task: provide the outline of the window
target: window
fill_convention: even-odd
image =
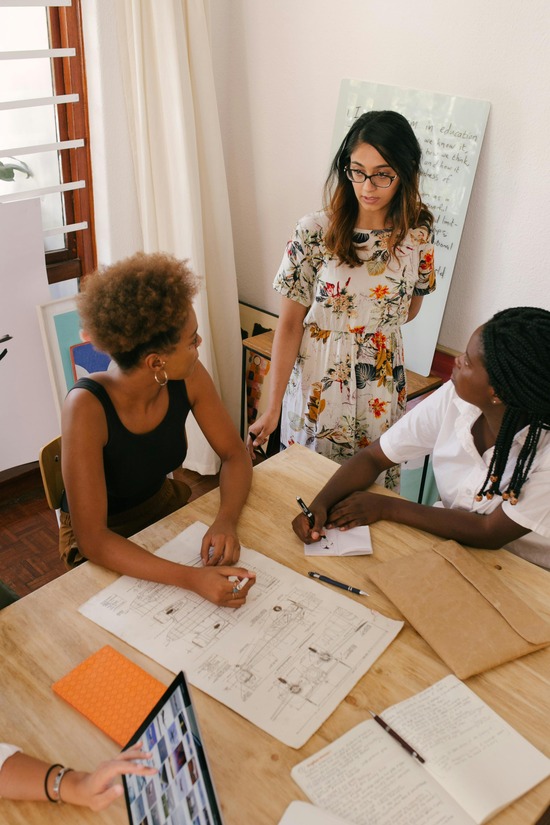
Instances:
[[[53,5],[25,0],[14,0],[9,7],[2,1],[0,11],[0,86],[2,93],[0,104],[0,203],[22,197],[39,196],[41,201],[48,282],[53,283],[79,277],[96,268],[96,258],[93,228],[93,205],[83,43],[79,0],[59,0]]]

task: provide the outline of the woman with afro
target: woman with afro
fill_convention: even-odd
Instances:
[[[236,565],[240,550],[236,525],[250,488],[252,468],[250,458],[199,357],[200,336],[192,303],[197,281],[186,263],[164,254],[137,254],[88,277],[77,302],[84,336],[99,350],[109,354],[113,362],[108,370],[77,381],[65,400],[62,413],[62,473],[66,491],[61,509],[60,552],[69,567],[87,559],[119,573],[186,588],[219,605],[241,607],[254,581],[254,574]],[[191,491],[185,484],[166,477],[185,460],[187,445],[184,422],[191,411],[206,438],[221,460],[219,513],[202,540],[202,567],[189,567],[158,558],[127,538],[185,504]],[[228,577],[249,578],[240,590]]]

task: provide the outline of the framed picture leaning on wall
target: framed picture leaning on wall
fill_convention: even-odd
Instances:
[[[37,307],[39,323],[44,347],[56,410],[60,420],[63,401],[68,391],[75,382],[71,360],[71,346],[81,343],[79,318],[77,313],[75,296],[71,296],[46,303]]]

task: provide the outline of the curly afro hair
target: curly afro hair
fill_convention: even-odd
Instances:
[[[186,262],[164,253],[147,254],[140,252],[91,275],[84,280],[83,291],[78,297],[78,309],[84,331],[98,349],[109,354],[122,370],[130,370],[137,366],[142,357],[152,352],[171,352],[178,343],[199,283]]]

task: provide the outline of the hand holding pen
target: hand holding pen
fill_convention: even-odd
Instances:
[[[301,497],[297,496],[296,499],[308,521],[310,529],[311,527],[312,529],[315,523],[315,519],[314,515],[304,502]]]
[[[323,527],[326,520],[326,512],[321,508],[316,508],[315,514],[298,495],[296,499],[303,513],[307,520],[307,528],[302,514],[295,517],[292,523],[293,530],[296,534],[304,543],[309,544],[319,540],[323,533]],[[322,525],[314,529],[316,523]]]

